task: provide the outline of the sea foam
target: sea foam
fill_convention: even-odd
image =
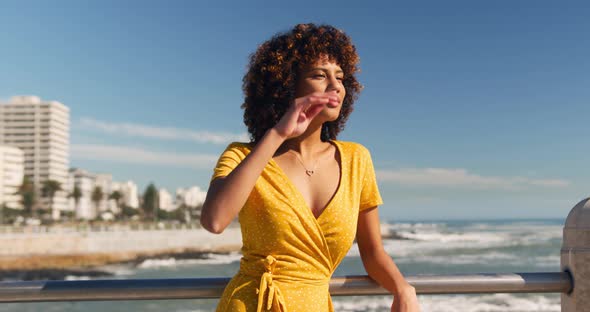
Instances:
[[[557,312],[561,310],[559,296],[535,295],[493,294],[485,295],[423,295],[417,296],[422,312],[534,312]],[[369,312],[384,311],[389,311],[393,300],[391,296],[383,296],[361,297],[356,297],[340,298],[334,299],[334,305],[335,311],[346,312],[356,312],[365,311]]]

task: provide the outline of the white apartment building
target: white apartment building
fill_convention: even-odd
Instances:
[[[171,211],[175,210],[176,208],[173,202],[173,199],[170,193],[165,189],[161,188],[158,192],[159,204],[159,209],[170,212]]]
[[[18,147],[24,152],[24,172],[31,180],[35,186],[37,194],[41,194],[41,188],[44,181],[53,180],[60,182],[62,186],[66,185],[68,178],[69,154],[69,108],[61,103],[54,101],[43,101],[37,96],[14,96],[6,103],[0,103],[0,145],[6,145]],[[68,207],[67,192],[61,191],[55,194],[53,209],[57,211],[66,210]],[[48,199],[38,198],[44,207],[48,207]]]
[[[121,183],[119,182],[113,182],[111,188],[112,186],[112,192],[116,190],[122,193],[123,197],[121,201],[122,204],[128,207],[138,209],[139,207],[139,201],[137,185],[131,181]]]
[[[0,145],[0,206],[5,205],[10,208],[15,209],[21,209],[22,207],[20,200],[20,195],[16,194],[23,181],[24,171],[24,152],[17,147]]]
[[[95,204],[92,201],[92,194],[95,184],[95,175],[81,169],[73,168],[69,170],[69,177],[66,190],[71,194],[73,193],[75,187],[77,186],[80,191],[80,197],[77,202],[73,195],[69,199],[69,205],[74,212],[75,217],[78,219],[94,219],[97,215]]]
[[[98,209],[99,213],[105,212],[110,210],[116,213],[119,211],[115,211],[116,207],[114,201],[110,202],[109,197],[112,192],[112,174],[96,174],[94,184],[95,182],[95,187],[100,187],[103,195],[103,199],[99,202]]]
[[[196,207],[201,205],[205,201],[206,195],[206,191],[201,190],[198,186],[194,186],[187,189],[179,188],[176,192],[176,206],[179,207],[183,204],[189,207]]]
[[[110,211],[116,214],[120,212],[121,207],[118,207],[117,203],[108,197],[115,191],[119,191],[122,195],[119,204],[134,208],[139,207],[137,195],[137,186],[131,180],[123,183],[113,182],[111,174],[94,174],[82,169],[74,168],[69,170],[69,177],[66,190],[72,195],[76,185],[80,190],[81,195],[77,204],[74,198],[70,195],[69,202],[70,209],[74,211],[77,218],[82,219],[93,219],[105,212]],[[102,193],[102,198],[98,203],[92,200],[93,191],[99,186]]]

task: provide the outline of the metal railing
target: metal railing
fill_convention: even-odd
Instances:
[[[137,300],[160,299],[196,299],[219,298],[230,278],[188,278],[184,279],[146,279],[112,280],[58,281],[0,282],[0,302],[85,301]],[[407,276],[407,281],[415,287],[418,294],[448,294],[499,293],[569,293],[572,289],[572,280],[570,274],[566,272],[551,273],[462,274],[448,275],[429,275]],[[335,296],[364,295],[388,295],[388,291],[382,288],[367,276],[333,277],[330,283],[330,293]]]

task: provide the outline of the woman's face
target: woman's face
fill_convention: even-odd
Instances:
[[[317,61],[304,67],[300,73],[296,85],[295,97],[299,98],[315,92],[333,92],[337,94],[339,98],[339,105],[335,107],[326,107],[320,112],[316,118],[322,119],[322,123],[328,121],[332,121],[337,119],[339,115],[346,92],[343,84],[344,74],[340,66],[326,57],[322,57]]]

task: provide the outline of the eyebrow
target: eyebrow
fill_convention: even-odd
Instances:
[[[316,67],[312,68],[308,71],[311,72],[316,70],[320,70],[325,72],[329,71],[326,68]],[[342,73],[342,74],[344,73],[343,70],[338,70],[334,73]]]

